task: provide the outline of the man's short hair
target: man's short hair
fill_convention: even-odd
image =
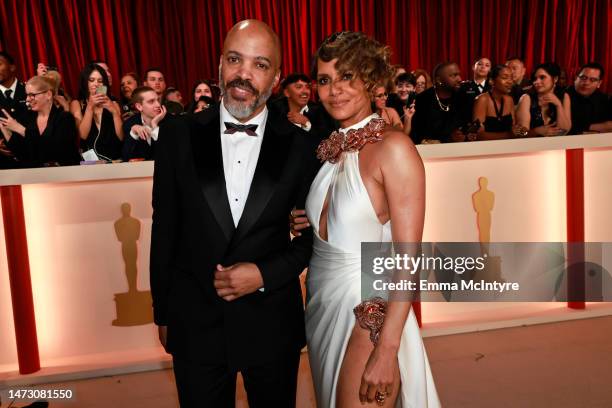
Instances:
[[[480,60],[485,59],[489,60],[491,63],[491,59],[489,57],[483,56],[479,56],[475,59],[474,60],[472,66],[476,65]]]
[[[439,75],[440,71],[441,71],[447,67],[452,65],[456,65],[456,63],[452,61],[446,61],[441,63],[440,63],[435,66],[432,72],[432,78],[435,82],[435,80]]]
[[[506,58],[505,62],[508,63],[508,62],[516,60],[519,61],[524,65],[524,63],[523,59],[517,56],[511,56],[507,58]]]
[[[155,93],[154,89],[148,86],[141,86],[139,87],[138,87],[132,92],[131,101],[132,104],[138,103],[142,103],[143,99],[143,94],[150,91]]]
[[[137,84],[141,81],[139,81],[139,76],[134,72],[128,72],[124,74],[120,77],[122,78],[126,76],[129,76],[133,78]]]
[[[151,67],[147,69],[144,74],[144,81],[147,81],[148,77],[148,74],[151,72],[158,72],[162,74],[162,76],[164,75],[160,68],[156,67]]]
[[[585,68],[595,69],[600,71],[600,81],[604,76],[604,72],[605,72],[603,67],[600,63],[592,61],[582,65],[579,70],[578,73],[582,72]]]
[[[306,74],[302,73],[290,73],[281,83],[281,89],[283,90],[288,86],[299,81],[302,81],[310,85],[311,81],[311,80]]]
[[[405,72],[399,75],[398,75],[394,82],[396,86],[400,84],[401,83],[407,83],[416,86],[416,76],[411,73]]]
[[[3,58],[7,60],[7,61],[10,65],[14,65],[15,64],[14,59],[8,52],[4,51],[0,51],[0,58]]]
[[[163,98],[164,100],[168,97],[167,96],[171,94],[180,91],[177,88],[173,87],[169,87],[165,90]]]

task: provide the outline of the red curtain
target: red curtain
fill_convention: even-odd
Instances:
[[[197,78],[216,78],[223,39],[228,29],[237,21],[247,18],[257,18],[269,23],[280,36],[283,46],[283,72],[302,71],[309,72],[312,53],[325,36],[337,30],[357,30],[365,32],[390,45],[394,53],[393,61],[413,69],[420,67],[430,71],[437,62],[450,59],[459,62],[464,77],[468,77],[473,60],[481,55],[490,57],[495,62],[502,62],[510,55],[523,56],[529,69],[539,62],[555,60],[573,75],[581,63],[593,60],[601,62],[609,73],[612,68],[612,0],[360,0],[229,0],[225,1],[203,0],[164,1],[160,0],[4,0],[0,2],[0,49],[9,51],[17,60],[21,80],[33,76],[36,62],[41,61],[57,65],[63,75],[66,88],[71,95],[76,95],[79,71],[88,60],[99,59],[108,61],[113,77],[113,93],[118,96],[120,74],[132,71],[142,74],[147,67],[158,65],[166,75],[168,84],[174,85],[186,93]],[[606,79],[603,88],[612,89]]]

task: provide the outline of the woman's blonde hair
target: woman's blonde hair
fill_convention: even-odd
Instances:
[[[26,85],[30,85],[36,88],[40,92],[51,91],[54,97],[57,91],[55,82],[52,78],[45,76],[34,76],[27,81]]]
[[[62,80],[61,74],[57,71],[51,70],[44,74],[44,77],[50,78],[54,83],[54,94],[57,94]]]

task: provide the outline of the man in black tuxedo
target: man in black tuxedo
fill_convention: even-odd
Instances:
[[[16,78],[16,66],[13,57],[5,51],[0,51],[0,117],[4,108],[8,113],[20,123],[25,123],[28,111],[26,103],[26,96],[25,85]],[[18,167],[18,162],[15,161],[12,152],[6,147],[6,142],[0,134],[0,169]]]
[[[198,114],[197,120],[168,118],[161,125],[156,154],[153,191],[153,220],[151,250],[151,282],[155,322],[159,327],[160,340],[172,355],[179,398],[182,407],[234,407],[237,371],[242,373],[250,407],[294,407],[300,351],[305,344],[303,307],[299,275],[307,264],[311,254],[312,232],[308,229],[300,237],[290,240],[288,216],[295,206],[302,208],[315,171],[314,146],[304,131],[290,123],[287,118],[266,106],[266,102],[280,78],[280,40],[268,25],[256,20],[245,20],[236,25],[227,33],[220,64],[220,84],[224,96],[220,104]]]
[[[133,92],[131,99],[134,106],[138,113],[124,122],[123,127],[125,136],[124,143],[122,150],[122,161],[128,161],[136,159],[154,160],[155,147],[159,132],[159,125],[166,116],[166,108],[161,103],[161,99],[157,93],[151,88],[147,86],[137,87]]]
[[[311,89],[311,81],[309,77],[302,73],[290,73],[281,83],[282,95],[268,103],[268,107],[272,109],[278,109],[290,122],[308,132],[314,144],[318,144],[322,140],[326,138],[335,130],[339,128],[339,126],[323,107],[321,103],[310,101]]]

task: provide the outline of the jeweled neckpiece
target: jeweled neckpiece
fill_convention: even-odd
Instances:
[[[345,134],[336,130],[326,139],[321,142],[317,149],[317,158],[323,162],[328,161],[331,163],[338,163],[343,152],[352,152],[361,150],[367,143],[374,143],[382,140],[382,134],[384,129],[387,125],[383,118],[372,118],[364,127],[357,129],[350,129]]]

